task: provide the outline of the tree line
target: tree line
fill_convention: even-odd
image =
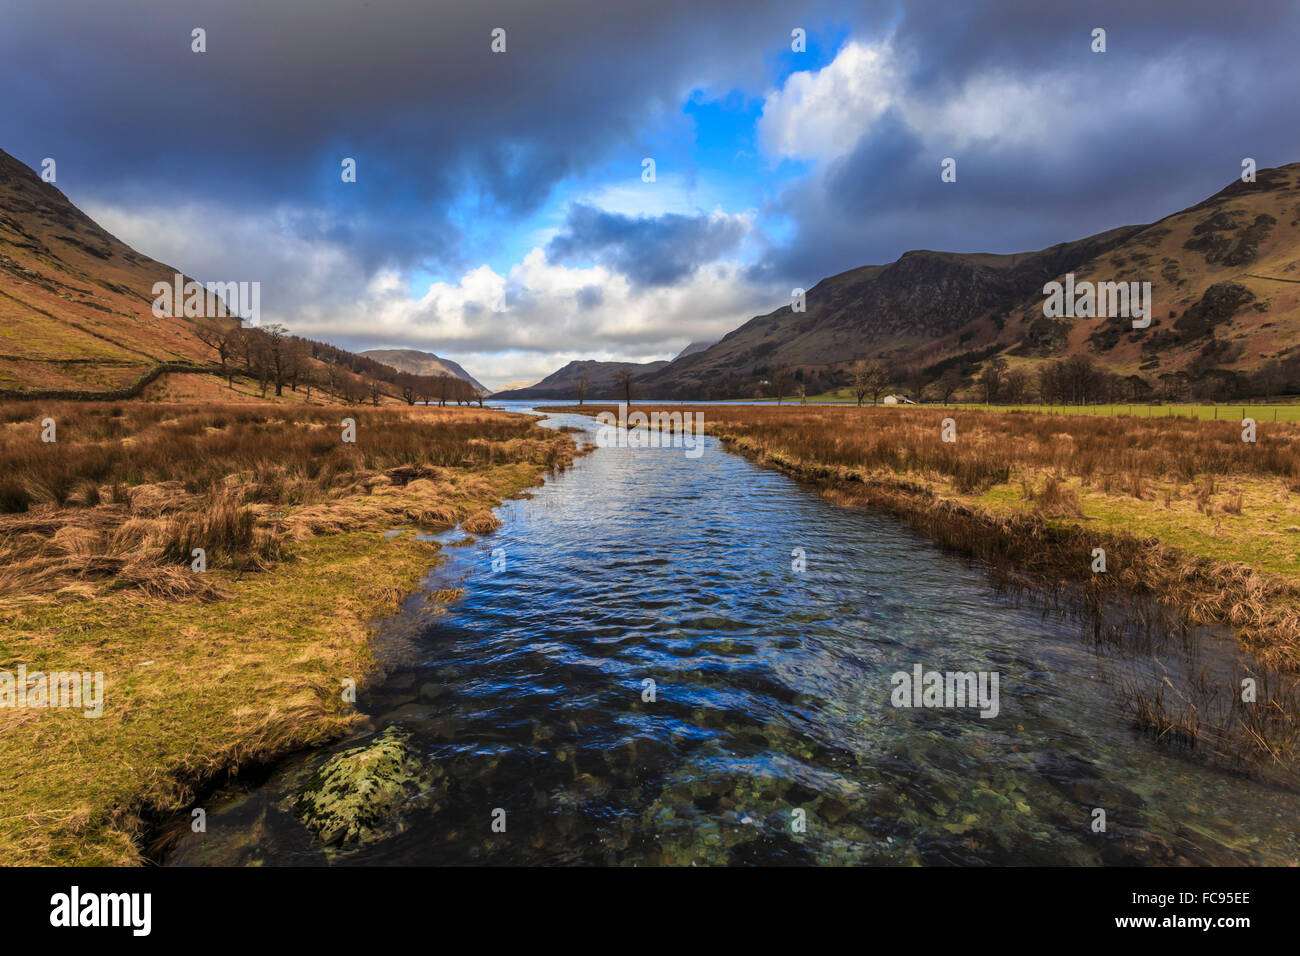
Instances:
[[[402,400],[409,404],[482,404],[483,398],[469,381],[450,375],[419,375],[400,371],[369,358],[324,343],[291,334],[287,328],[277,323],[250,327],[222,318],[195,320],[195,337],[214,352],[229,387],[233,389],[236,375],[257,381],[262,399],[272,393],[282,397],[286,388],[311,400],[313,389],[349,404],[362,404],[368,401],[377,406],[385,395]]]
[[[1100,366],[1090,355],[1076,355],[1031,366],[1011,366],[1002,355],[987,358],[977,372],[964,371],[958,364],[950,364],[935,375],[935,367],[916,364],[893,365],[882,359],[860,359],[840,370],[826,373],[782,366],[759,371],[758,393],[781,401],[792,395],[804,401],[808,394],[848,387],[859,406],[869,401],[877,405],[885,394],[897,394],[918,403],[926,401],[952,402],[957,395],[988,404],[1030,404],[1068,405],[1198,401],[1213,402],[1272,397],[1300,393],[1300,355],[1267,361],[1258,369],[1246,372],[1210,368],[1195,374],[1179,371],[1122,375]]]

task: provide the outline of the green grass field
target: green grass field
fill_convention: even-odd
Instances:
[[[1042,405],[1038,404],[999,405],[953,402],[948,407],[974,410],[1021,411],[1112,417],[1170,417],[1190,419],[1238,421],[1248,416],[1258,422],[1273,421],[1300,421],[1300,403],[1230,403],[1208,404],[1177,403],[1157,404]],[[807,404],[844,403],[856,403],[856,398],[850,389],[841,389],[807,397]],[[782,400],[784,404],[800,404],[799,396],[788,396]],[[927,400],[926,405],[932,407],[938,403]]]
[[[1071,405],[1044,406],[1036,404],[995,406],[980,404],[965,404],[959,407],[983,410],[1047,412],[1055,414],[1077,414],[1110,417],[1169,417],[1189,419],[1239,421],[1248,416],[1258,422],[1273,421],[1300,421],[1300,405],[1232,403],[1218,404],[1181,404],[1139,405],[1117,404],[1075,406]]]

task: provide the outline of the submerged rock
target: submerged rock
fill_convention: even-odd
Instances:
[[[327,845],[374,842],[399,830],[403,811],[433,787],[439,775],[410,742],[410,734],[396,726],[391,726],[367,744],[347,750],[328,760],[305,785],[296,802],[295,809],[302,822]]]

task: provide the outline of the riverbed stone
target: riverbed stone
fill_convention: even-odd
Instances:
[[[371,843],[400,830],[401,816],[435,785],[438,774],[412,744],[409,733],[394,724],[365,745],[349,749],[327,760],[305,785],[299,795],[295,809],[302,822],[328,846]]]

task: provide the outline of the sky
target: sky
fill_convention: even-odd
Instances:
[[[1151,222],[1211,195],[1238,177],[1245,156],[1264,168],[1300,160],[1300,3],[1264,0],[1242,5],[1198,0],[887,2],[611,2],[388,0],[131,0],[7,0],[0,40],[0,147],[34,168],[54,157],[59,188],[102,226],[139,250],[203,281],[260,281],[263,320],[349,348],[416,348],[454,359],[487,385],[536,380],[574,359],[650,361],[671,357],[692,341],[713,341],[827,276],[920,249],[1005,253],[1032,250],[1131,223]],[[946,158],[956,159],[956,181],[940,178]],[[1105,29],[1106,52],[1093,52],[1095,28]],[[341,175],[346,158],[356,160],[356,182]],[[194,29],[204,30],[205,52],[194,52]],[[504,30],[504,53],[492,50],[496,29]]]

